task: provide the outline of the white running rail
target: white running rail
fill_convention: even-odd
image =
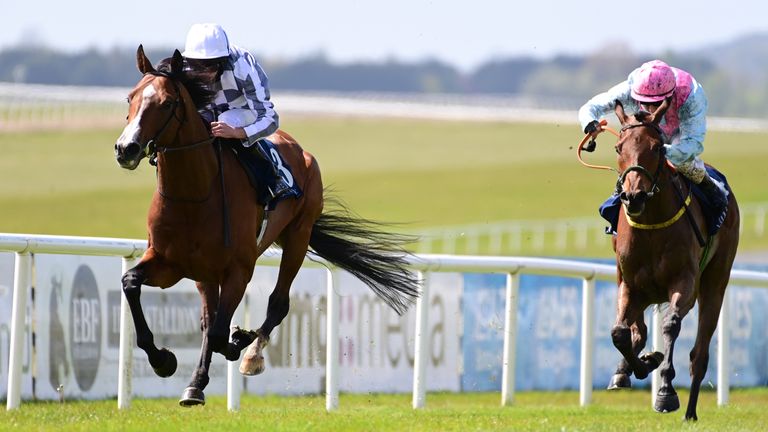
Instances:
[[[516,220],[427,228],[413,232],[420,238],[415,248],[418,253],[462,254],[473,255],[481,253],[490,255],[537,254],[545,251],[559,253],[583,251],[591,247],[610,247],[610,236],[605,234],[605,228],[609,223],[597,216],[590,217],[542,220]],[[768,202],[740,204],[742,234],[754,238],[764,238],[766,234],[766,221],[768,217]]]
[[[415,255],[410,260],[411,267],[420,272],[422,282],[433,272],[454,272],[499,273],[507,275],[505,329],[502,382],[502,405],[510,405],[514,399],[514,368],[519,278],[521,274],[554,275],[583,279],[582,311],[582,346],[580,376],[580,405],[585,406],[591,403],[592,389],[591,365],[594,348],[593,319],[595,279],[615,280],[615,266],[567,260],[519,257],[485,257],[442,255]],[[7,410],[19,409],[21,402],[20,396],[24,326],[27,296],[32,277],[32,253],[94,255],[123,257],[123,270],[132,267],[148,245],[145,240],[15,234],[0,234],[0,251],[15,252],[15,268],[8,382]],[[329,412],[339,407],[338,391],[338,316],[339,298],[334,286],[336,269],[329,269],[327,280],[328,315],[327,319],[326,408]],[[118,409],[125,409],[130,406],[131,392],[131,365],[133,345],[133,324],[126,302],[122,301],[121,306],[118,394]],[[422,296],[417,303],[416,347],[413,384],[413,408],[423,408],[426,402],[425,376],[427,372],[427,356],[420,352],[429,345],[428,334],[417,324],[426,322],[429,294],[423,283],[421,290]],[[722,342],[718,346],[718,405],[727,404],[729,388],[727,372],[730,368],[727,347],[727,330],[720,324],[718,336]],[[768,287],[768,273],[734,270],[731,274],[731,283],[749,286]],[[239,408],[240,388],[232,385],[236,368],[229,366],[228,409],[235,410]],[[278,265],[281,253],[273,251],[260,258],[259,264]],[[721,313],[721,324],[726,319],[728,299],[727,295]],[[659,322],[657,311],[654,322]],[[659,381],[656,373],[654,383]]]

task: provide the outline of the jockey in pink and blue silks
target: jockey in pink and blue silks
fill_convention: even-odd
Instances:
[[[584,132],[590,134],[594,137],[602,131],[599,120],[613,111],[618,100],[629,114],[641,110],[654,111],[665,99],[669,99],[669,108],[659,125],[664,135],[666,156],[679,172],[699,186],[713,205],[719,209],[724,209],[727,205],[727,193],[723,185],[713,179],[708,175],[703,162],[698,156],[704,151],[703,143],[706,132],[706,114],[708,103],[703,87],[687,72],[670,66],[659,60],[653,60],[642,65],[630,73],[627,80],[616,85],[605,92],[595,96],[580,108],[578,117]]]

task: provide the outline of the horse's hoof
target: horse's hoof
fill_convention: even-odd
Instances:
[[[183,393],[181,398],[179,401],[180,406],[189,407],[199,405],[205,405],[205,397],[203,391],[197,388],[193,387],[187,387]]]
[[[630,377],[626,374],[614,374],[611,379],[607,388],[607,390],[612,390],[631,389],[631,381]]]
[[[673,392],[674,393],[668,394],[658,394],[655,401],[654,408],[657,412],[662,413],[666,413],[673,412],[679,409],[680,405],[679,399],[677,394]]]
[[[664,354],[660,352],[656,351],[657,352],[645,353],[638,358],[647,366],[649,372],[650,372],[658,368],[664,359]]]
[[[172,376],[175,372],[177,368],[177,361],[176,357],[172,352],[165,348],[161,348],[159,356],[160,360],[157,366],[151,362],[150,363],[152,366],[154,371],[158,376],[163,378]]]
[[[239,370],[242,375],[251,376],[263,373],[265,369],[265,360],[263,354],[263,349],[267,344],[268,340],[259,336],[257,339],[253,341],[244,355],[240,365]]]
[[[257,332],[250,330],[246,330],[236,327],[231,337],[232,343],[242,351],[255,340],[257,336]]]

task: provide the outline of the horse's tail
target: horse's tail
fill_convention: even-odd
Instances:
[[[362,218],[354,214],[341,202],[334,198],[325,197],[325,203],[333,206],[332,210],[323,212],[313,226],[309,244],[314,253],[352,274],[365,283],[387,304],[399,314],[403,314],[408,307],[418,296],[418,277],[408,266],[407,258],[410,254],[404,249],[404,245],[415,240],[409,236],[385,232],[383,224]]]

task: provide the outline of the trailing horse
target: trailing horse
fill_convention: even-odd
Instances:
[[[252,376],[264,370],[263,350],[272,331],[288,313],[290,287],[310,248],[313,253],[357,276],[399,314],[418,296],[417,277],[407,266],[404,244],[409,238],[385,232],[382,226],[355,216],[341,204],[331,211],[324,211],[323,185],[317,161],[288,134],[280,130],[268,137],[292,171],[294,179],[304,193],[299,198],[282,200],[264,221],[265,211],[233,151],[218,139],[213,139],[197,110],[213,96],[207,88],[207,76],[184,70],[182,57],[178,50],[154,69],[140,45],[137,51],[137,66],[143,76],[130,93],[127,125],[115,145],[115,157],[121,167],[133,171],[145,157],[157,168],[157,185],[148,214],[148,248],[138,264],[123,275],[123,288],[136,327],[137,345],[147,353],[149,361],[158,376],[167,377],[175,372],[177,364],[173,352],[156,347],[140,303],[141,285],[168,288],[184,277],[195,281],[202,300],[201,320],[202,342],[200,358],[191,380],[180,401],[183,406],[203,404],[212,352],[219,352],[231,361],[237,360],[242,350],[251,344],[239,370]],[[251,278],[257,258],[276,241],[283,249],[276,286],[270,296],[265,320],[257,331],[236,330],[230,337],[230,322]]]

